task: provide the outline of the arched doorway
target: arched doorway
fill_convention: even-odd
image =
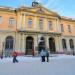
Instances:
[[[55,41],[53,37],[52,37],[50,38],[49,39],[49,48],[51,53],[55,53],[56,51],[55,45]]]
[[[38,44],[38,48],[39,54],[42,49],[45,50],[45,41],[44,37],[40,37],[40,40]]]
[[[62,39],[62,46],[64,51],[67,50],[66,41],[65,39]]]
[[[74,50],[74,43],[72,39],[69,40],[71,50]]]
[[[5,56],[10,56],[10,54],[13,50],[13,46],[14,40],[12,36],[8,36],[7,38],[6,36],[5,43]]]
[[[32,55],[32,51],[34,48],[34,42],[33,37],[29,36],[26,38],[26,55]]]

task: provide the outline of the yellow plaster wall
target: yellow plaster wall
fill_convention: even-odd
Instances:
[[[61,20],[61,24],[63,24],[64,30],[64,32],[62,32],[62,35],[65,35],[68,36],[66,35],[71,36],[75,36],[75,22],[71,21]],[[68,32],[68,26],[69,24],[71,28],[71,32]]]
[[[0,29],[3,29],[8,30],[6,29],[10,30],[10,29],[14,31],[16,30],[16,21],[17,17],[16,19],[16,14],[11,12],[0,11],[0,16],[2,16],[2,22],[0,24]],[[14,18],[15,20],[15,25],[11,25],[13,26],[9,25],[9,18]]]

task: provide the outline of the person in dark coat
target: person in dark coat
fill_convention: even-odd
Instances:
[[[49,53],[50,52],[46,51],[46,57],[48,63],[49,61]]]
[[[13,63],[18,62],[18,60],[16,58],[18,53],[14,51],[13,54]]]

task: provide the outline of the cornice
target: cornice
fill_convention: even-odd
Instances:
[[[75,22],[75,19],[73,18],[65,17],[61,16],[61,20],[70,21]]]
[[[16,14],[18,12],[30,12],[31,13],[40,15],[41,14],[45,16],[51,16],[59,18],[61,20],[70,21],[75,22],[75,19],[71,18],[64,17],[59,15],[55,12],[49,10],[44,7],[40,6],[41,7],[27,7],[23,6],[16,8],[7,7],[3,6],[0,6],[0,11],[6,12],[15,13]],[[39,9],[37,8],[42,8],[48,11],[49,12],[54,13],[52,14],[40,13],[38,13],[32,10]]]
[[[17,32],[26,33],[35,33],[40,34],[38,33],[43,34],[50,34],[57,35],[61,35],[61,33],[54,32],[50,32],[40,31],[35,31],[23,30],[18,30],[17,28]]]
[[[8,12],[15,13],[15,9],[8,7],[4,7],[0,6],[0,11]]]

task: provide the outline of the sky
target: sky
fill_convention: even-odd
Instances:
[[[70,17],[71,18],[75,18],[75,0],[35,0],[37,1],[44,7],[45,7],[50,10],[56,12],[61,16]],[[29,6],[30,8],[32,1],[35,1],[33,0],[0,0],[0,6],[4,6],[11,7],[15,8],[21,6],[22,5]]]

